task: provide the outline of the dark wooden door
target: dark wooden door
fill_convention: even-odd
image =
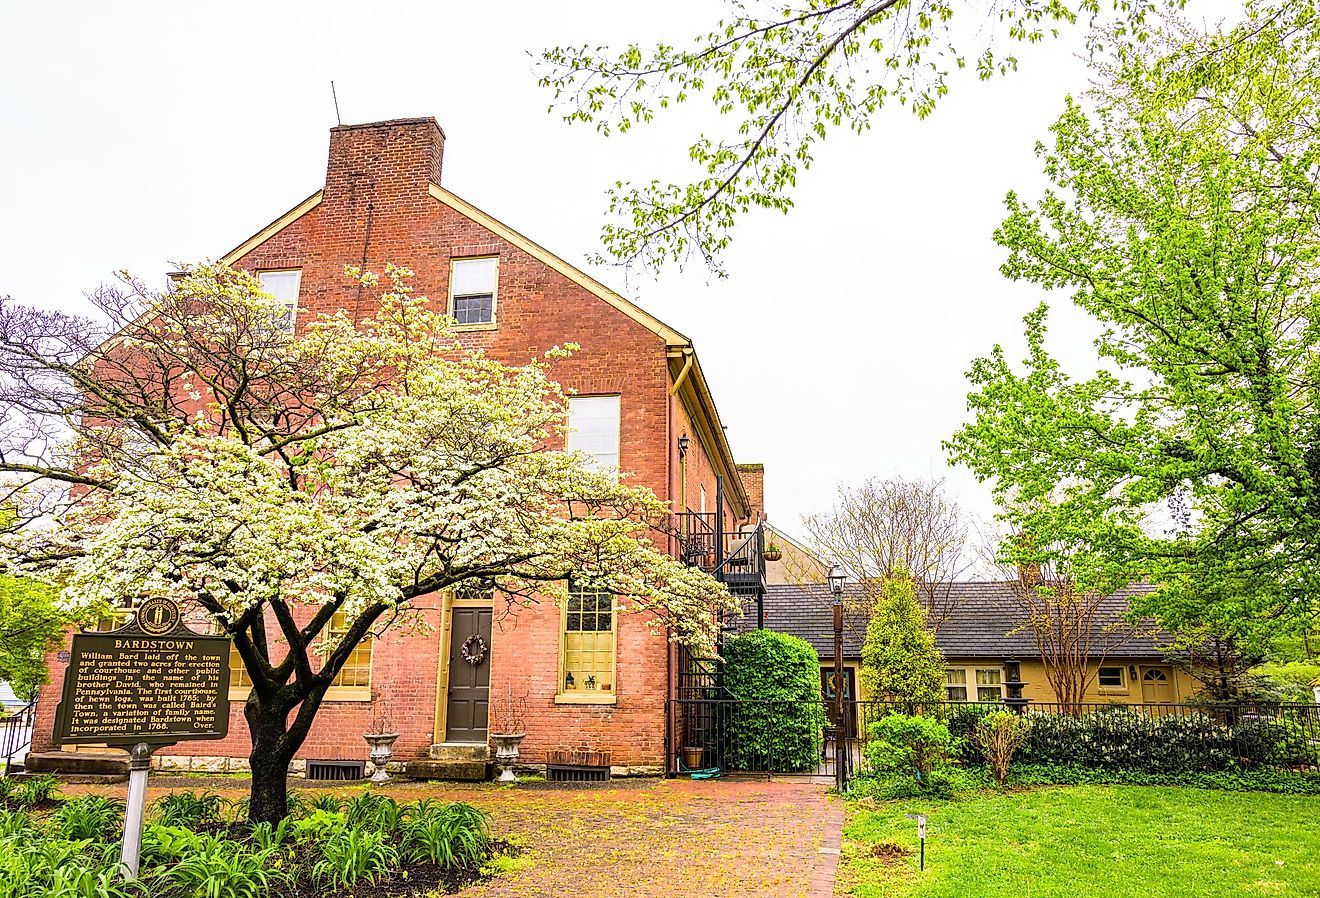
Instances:
[[[458,607],[452,609],[451,643],[448,666],[448,691],[445,742],[486,743],[489,709],[490,650],[492,627],[492,608]],[[465,648],[468,657],[479,662],[474,663],[463,656]]]
[[[856,738],[857,732],[854,669],[845,667],[843,672],[844,676],[844,712],[847,725],[847,738]],[[830,724],[837,726],[839,722],[835,719],[834,694],[834,669],[822,667],[820,672],[822,697],[826,703],[826,711]]]

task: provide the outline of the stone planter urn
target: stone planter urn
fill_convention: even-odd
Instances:
[[[502,769],[497,781],[515,783],[519,781],[514,772],[514,768],[519,758],[519,747],[521,742],[525,737],[525,732],[507,734],[490,734],[490,738],[495,747],[495,762]]]
[[[393,745],[399,735],[395,733],[367,734],[363,736],[369,747],[369,758],[376,769],[370,779],[371,782],[382,783],[392,779],[386,769],[387,763],[392,759]]]

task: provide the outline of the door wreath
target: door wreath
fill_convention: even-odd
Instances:
[[[479,634],[472,634],[460,645],[460,651],[463,661],[474,667],[480,665],[486,657],[487,646]]]

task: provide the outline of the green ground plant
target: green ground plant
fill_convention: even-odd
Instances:
[[[225,804],[224,799],[218,794],[207,791],[199,793],[189,790],[166,793],[154,803],[153,810],[157,821],[163,825],[196,828],[212,826],[221,822]]]
[[[50,819],[50,828],[53,834],[59,838],[75,841],[80,840],[109,841],[114,831],[122,827],[123,802],[100,795],[84,795],[64,801]]]
[[[409,872],[430,867],[446,871],[441,881],[446,890],[501,869],[487,814],[470,805],[424,800],[402,805],[389,796],[363,791],[346,800],[293,802],[303,816],[249,826],[244,820],[225,820],[225,811],[234,809],[219,795],[184,791],[153,804],[154,819],[144,826],[139,881],[125,885],[118,871],[122,803],[97,793],[59,801],[55,809],[0,808],[0,898],[288,898],[313,894],[330,898],[349,898],[365,888],[387,890],[379,894],[413,894]],[[421,878],[435,883],[434,872]]]

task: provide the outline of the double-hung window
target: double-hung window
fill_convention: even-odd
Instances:
[[[615,664],[616,646],[613,595],[609,592],[572,587],[563,618],[561,653],[560,696],[564,701],[603,702],[612,701],[615,690]]]
[[[333,681],[327,697],[358,698],[365,700],[370,698],[372,646],[372,638],[368,635],[355,646]],[[344,611],[336,611],[325,630],[327,644],[332,646],[338,643],[348,629],[350,621]]]
[[[1003,698],[1003,677],[1001,667],[951,667],[946,669],[946,697],[949,702],[1000,702]]]
[[[284,310],[278,321],[279,326],[290,333],[294,327],[298,306],[298,296],[300,288],[301,269],[288,269],[286,270],[257,271],[257,277],[263,291],[278,301]]]
[[[452,262],[450,282],[450,314],[460,326],[485,325],[493,324],[495,319],[495,305],[498,277],[498,257],[486,257],[471,259],[457,259]]]
[[[619,466],[620,424],[620,396],[593,396],[589,397],[571,397],[569,401],[569,432],[567,436],[567,448],[571,451],[585,452],[589,457],[586,467],[617,479]]]

